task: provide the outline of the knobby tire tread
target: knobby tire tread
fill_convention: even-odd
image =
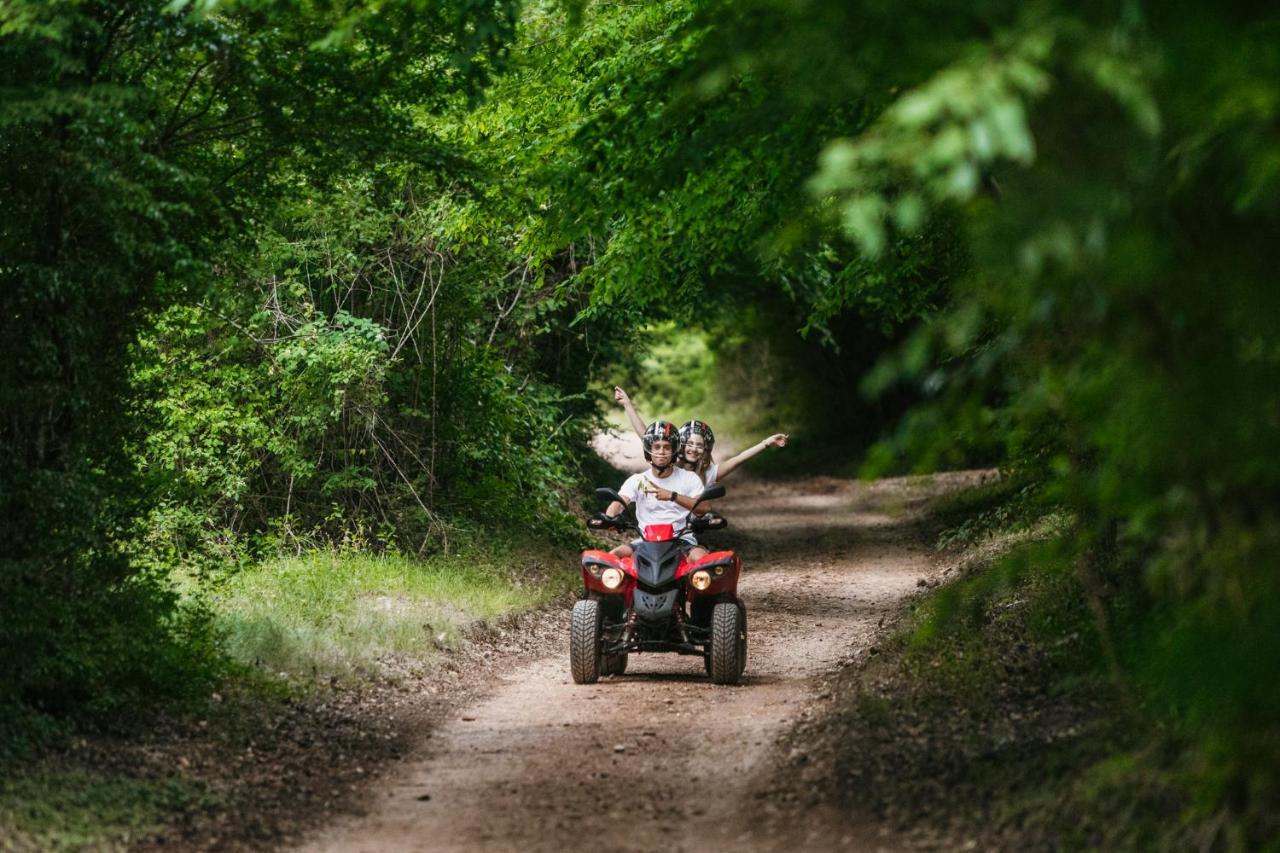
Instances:
[[[721,602],[715,606],[712,615],[712,631],[710,672],[713,682],[719,684],[737,684],[745,665],[743,650],[739,634],[742,624],[742,612],[736,602]]]
[[[585,599],[575,603],[571,616],[570,649],[571,674],[574,682],[580,684],[589,684],[597,682],[601,673],[600,643],[602,615],[599,602],[593,600]]]

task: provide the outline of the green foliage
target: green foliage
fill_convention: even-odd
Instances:
[[[144,574],[105,588],[96,588],[85,582],[85,589],[53,601],[21,587],[4,600],[10,609],[4,635],[9,648],[29,650],[25,658],[5,662],[6,692],[0,699],[0,759],[34,750],[65,729],[49,718],[85,721],[158,700],[188,700],[203,696],[226,672],[223,656],[207,612],[197,604],[180,605],[161,579]]]
[[[126,413],[128,347],[146,311],[197,290],[218,262],[234,255],[241,229],[251,230],[283,200],[383,155],[438,161],[440,144],[411,127],[416,110],[438,108],[449,95],[475,92],[499,59],[511,29],[513,5],[409,2],[331,7],[245,2],[219,8],[140,2],[42,2],[7,2],[0,12],[0,64],[7,90],[0,111],[0,189],[7,203],[0,225],[0,409],[0,448],[8,462],[0,473],[0,647],[24,650],[0,662],[0,706],[24,705],[51,710],[96,707],[182,687],[166,673],[170,662],[186,654],[185,626],[163,577],[140,573],[121,545],[146,507],[144,491],[127,452],[137,425]]]
[[[706,331],[696,328],[689,328],[670,321],[644,328],[639,335],[646,344],[644,355],[632,365],[625,365],[612,377],[610,386],[600,392],[612,400],[612,384],[618,384],[628,389],[642,414],[652,419],[661,417],[679,423],[692,418],[704,416],[715,388],[716,376],[716,363]],[[617,422],[628,432],[632,427],[620,413],[615,413]]]
[[[638,5],[396,0],[371,4],[8,2],[0,13],[0,63],[9,87],[0,110],[0,258],[0,446],[9,462],[0,472],[0,645],[29,652],[0,662],[0,707],[64,710],[181,691],[184,666],[195,688],[218,669],[198,593],[263,555],[345,543],[385,551],[443,551],[509,523],[571,538],[565,514],[606,375],[653,371],[654,402],[671,407],[732,406],[743,429],[787,429],[809,446],[859,451],[891,421],[903,428],[871,454],[873,470],[998,463],[1062,523],[1044,557],[1077,577],[1090,599],[1111,676],[1136,693],[1149,720],[1196,735],[1205,775],[1232,812],[1259,814],[1278,790],[1274,648],[1280,593],[1267,571],[1280,553],[1280,467],[1272,461],[1280,422],[1280,292],[1271,286],[1280,203],[1278,18],[1258,5],[1009,3],[672,0]],[[180,609],[169,571],[183,566],[195,609]],[[669,321],[697,330],[705,349],[683,335],[645,336]],[[963,534],[1017,519],[994,511]]]
[[[1256,5],[963,4],[753,3],[653,6],[615,26],[647,49],[611,53],[584,97],[592,108],[573,136],[571,198],[551,209],[560,233],[608,234],[583,280],[594,286],[596,311],[631,303],[648,312],[743,323],[742,303],[770,306],[769,320],[786,317],[764,293],[780,290],[811,330],[840,348],[862,339],[872,317],[889,328],[841,385],[879,396],[891,414],[911,405],[901,434],[873,457],[874,469],[985,463],[1011,467],[1067,525],[1053,536],[1054,562],[1075,572],[1096,604],[1117,681],[1138,692],[1149,720],[1201,732],[1196,743],[1229,811],[1257,816],[1273,808],[1277,779],[1275,669],[1270,640],[1280,599],[1264,568],[1276,564],[1280,468],[1271,462],[1280,419],[1275,233],[1280,206],[1276,123],[1280,108],[1276,15]],[[583,37],[607,33],[607,12],[587,9]],[[897,350],[873,372],[865,368],[887,350]],[[812,362],[787,359],[802,377]]]
[[[1017,168],[1003,160],[988,167],[999,194],[968,193],[966,211],[976,248],[974,272],[957,292],[957,308],[934,323],[898,360],[897,375],[934,382],[940,402],[905,447],[938,448],[941,424],[963,437],[1000,436],[1010,460],[1040,482],[1046,499],[1069,510],[1076,522],[1062,540],[1063,558],[1083,573],[1115,633],[1116,677],[1139,686],[1148,714],[1180,730],[1195,730],[1208,777],[1224,780],[1212,801],[1256,818],[1274,798],[1274,709],[1280,706],[1270,649],[1280,592],[1258,568],[1276,560],[1276,500],[1280,471],[1268,462],[1277,422],[1277,362],[1264,354],[1279,336],[1274,290],[1266,284],[1275,260],[1266,236],[1277,226],[1276,183],[1254,167],[1269,156],[1258,134],[1276,118],[1275,56],[1261,46],[1275,33],[1276,20],[1200,15],[1194,28],[1179,12],[1166,10],[1135,30],[1121,22],[1057,22],[1055,49],[1042,60],[1056,81],[1027,114],[1039,147],[1033,164]],[[1204,105],[1243,98],[1255,104],[1245,120]],[[1092,25],[1103,27],[1114,54],[1101,55]],[[1213,72],[1193,75],[1172,71],[1192,62]]]
[[[1053,535],[1060,526],[1039,524],[1030,537],[997,532],[994,560],[980,556],[992,543],[978,543],[977,568],[933,594],[915,609],[904,643],[903,667],[921,690],[940,696],[941,706],[964,705],[967,714],[979,714],[993,700],[1003,704],[984,713],[993,718],[1009,716],[1010,695],[1021,705],[1014,719],[1060,718],[1068,728],[1058,736],[1038,738],[995,762],[991,778],[974,778],[986,799],[1012,775],[1025,777],[1001,795],[1003,828],[1017,826],[1086,846],[1134,849],[1219,845],[1223,849],[1252,849],[1275,837],[1269,759],[1255,738],[1268,721],[1241,716],[1270,707],[1277,700],[1267,670],[1273,650],[1251,633],[1272,616],[1260,607],[1250,621],[1214,608],[1179,606],[1152,600],[1139,574],[1099,553],[1081,557],[1068,541]],[[1015,513],[1024,500],[1009,500],[1010,488],[996,486],[958,497],[942,510],[949,515],[974,502]],[[1063,761],[1062,771],[1043,779],[1043,763]],[[901,705],[905,697],[886,698]]]
[[[665,2],[637,7],[587,3],[577,27],[568,27],[552,5],[533,4],[506,74],[480,109],[448,128],[492,165],[503,181],[485,199],[485,216],[502,209],[528,219],[521,245],[542,256],[571,245],[576,268],[560,287],[590,295],[589,318],[627,323],[636,331],[669,320],[707,331],[719,365],[762,368],[745,383],[766,399],[779,390],[788,397],[779,410],[732,396],[744,377],[718,374],[712,384],[731,396],[717,407],[756,409],[740,420],[747,431],[784,428],[807,435],[805,444],[838,444],[854,452],[865,445],[900,412],[908,399],[868,404],[853,393],[832,395],[820,380],[833,374],[838,388],[854,389],[860,375],[926,311],[939,305],[964,259],[952,218],[931,215],[932,231],[898,239],[879,259],[864,258],[840,231],[825,230],[805,191],[825,138],[865,123],[884,94],[861,67],[867,57],[849,58],[827,33],[848,31],[855,15],[828,8],[800,15],[790,5]],[[911,31],[927,29],[927,18],[882,11],[876,13]],[[634,387],[647,380],[633,352],[623,354]],[[874,65],[898,82],[897,65],[881,55]],[[831,83],[831,91],[814,95],[814,74]],[[688,365],[691,389],[702,382],[697,364]],[[639,346],[665,345],[646,337]],[[676,398],[664,390],[661,405]],[[785,374],[782,390],[772,380]]]
[[[978,190],[983,170],[996,162],[1031,163],[1035,156],[1025,107],[1049,89],[1049,76],[1041,65],[1053,46],[1054,29],[1030,25],[1023,31],[1001,33],[989,50],[964,57],[940,70],[934,77],[898,97],[855,139],[830,142],[824,150],[809,188],[816,196],[834,207],[843,229],[856,241],[862,253],[874,257],[885,251],[887,223],[908,234],[918,232],[927,216],[926,192],[935,199],[971,199]]]
[[[496,293],[492,282],[530,262],[508,255],[496,231],[469,240],[455,235],[465,207],[441,191],[429,208],[414,204],[408,184],[389,201],[369,182],[354,182],[323,203],[291,210],[287,232],[266,234],[237,286],[218,286],[221,302],[166,310],[139,344],[134,379],[148,436],[136,449],[142,468],[155,474],[160,499],[140,535],[143,545],[168,565],[177,560],[226,569],[228,558],[358,538],[373,547],[419,552],[449,548],[449,536],[477,526],[537,522],[549,535],[572,536],[560,502],[577,480],[576,448],[585,444],[584,400],[574,391],[587,383],[585,372],[572,376],[574,361],[602,348],[605,336],[588,349],[587,334],[606,328],[592,323],[575,334],[540,329],[559,308],[550,289],[521,293],[528,282],[517,279]],[[566,366],[548,369],[544,355],[551,346]],[[494,301],[505,309],[494,318]]]

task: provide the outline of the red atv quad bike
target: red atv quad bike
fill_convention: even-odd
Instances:
[[[741,564],[733,551],[716,551],[695,562],[689,562],[682,552],[680,536],[686,531],[724,528],[724,518],[701,518],[691,514],[688,527],[678,530],[671,525],[649,525],[643,531],[628,517],[634,508],[629,506],[616,520],[598,513],[588,521],[589,527],[636,531],[643,534],[631,557],[620,558],[602,549],[582,552],[583,597],[573,607],[570,634],[570,661],[573,680],[578,684],[595,683],[601,675],[620,675],[626,670],[630,653],[663,652],[703,656],[706,671],[716,684],[736,684],[745,670],[747,642],[746,608],[737,594]],[[705,490],[698,503],[724,496],[724,486],[715,485]],[[625,503],[614,490],[603,488],[595,490],[600,497]]]

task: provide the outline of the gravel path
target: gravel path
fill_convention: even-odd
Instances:
[[[776,743],[821,695],[826,675],[872,647],[882,621],[938,572],[922,539],[921,514],[930,496],[973,482],[971,474],[860,483],[818,477],[777,485],[729,480],[729,495],[717,504],[733,525],[712,543],[738,550],[745,563],[740,590],[749,610],[748,669],[739,687],[710,685],[698,658],[656,654],[632,655],[628,674],[585,687],[572,684],[568,670],[568,611],[561,646],[498,677],[484,696],[457,708],[413,759],[380,781],[366,816],[343,819],[312,834],[300,849],[309,851],[672,850],[879,849],[876,827],[850,828],[823,814],[788,815],[788,804],[769,798],[776,774],[794,772]]]

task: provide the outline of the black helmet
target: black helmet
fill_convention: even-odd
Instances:
[[[711,454],[715,441],[714,433],[707,423],[699,420],[690,420],[680,427],[681,444],[686,444],[691,435],[697,434],[702,437],[706,454]]]
[[[643,450],[645,460],[651,462],[651,451],[653,440],[666,440],[670,442],[672,447],[672,461],[678,460],[683,441],[681,434],[673,424],[664,420],[659,420],[648,425],[642,437]]]

